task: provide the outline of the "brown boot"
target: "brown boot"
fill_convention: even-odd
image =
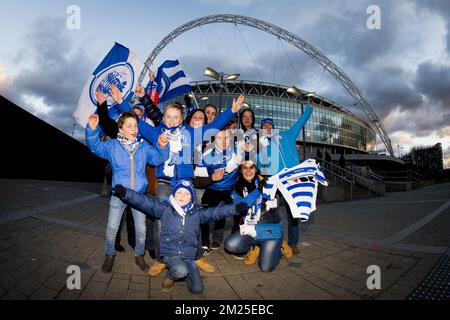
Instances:
[[[115,256],[106,256],[103,264],[101,270],[105,273],[110,273],[112,270],[114,264],[115,258]]]
[[[148,264],[145,262],[144,255],[140,255],[142,256],[136,256],[135,258],[135,262],[142,271],[147,272],[149,268]]]
[[[163,280],[162,285],[162,291],[164,292],[168,292],[172,291],[174,283],[174,280],[173,280],[168,277],[167,277]]]
[[[258,258],[260,250],[261,249],[257,246],[254,246],[247,254],[245,259],[244,262],[245,265],[249,266],[254,264]]]
[[[289,259],[290,258],[293,256],[293,252],[292,248],[288,245],[286,241],[283,241],[282,245],[283,253],[284,256]]]
[[[293,252],[293,254],[299,254],[299,249],[297,245],[289,245]]]
[[[210,264],[203,258],[200,258],[200,259],[196,261],[197,266],[203,271],[208,273],[212,273],[215,272],[215,268]]]
[[[152,277],[155,277],[159,275],[166,267],[165,263],[155,262],[153,266],[148,269],[147,274]]]

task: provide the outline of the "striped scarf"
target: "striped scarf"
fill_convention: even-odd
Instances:
[[[117,139],[124,148],[131,154],[137,149],[141,142],[142,141],[137,139],[131,140],[128,139],[120,133],[117,134]]]

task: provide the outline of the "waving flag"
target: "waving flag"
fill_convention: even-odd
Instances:
[[[97,108],[97,102],[95,95],[97,88],[101,88],[104,93],[110,93],[110,89],[113,84],[120,90],[124,102],[118,105],[110,96],[107,101],[110,118],[117,119],[123,112],[128,111],[132,108],[128,101],[135,95],[133,91],[136,85],[138,77],[145,65],[127,48],[120,44],[116,43],[93,73],[87,82],[82,93],[76,110],[73,115],[78,124],[84,128],[87,124],[89,116],[95,113]]]
[[[156,104],[166,101],[188,92],[192,92],[192,88],[178,60],[167,60],[158,68],[156,76],[154,81],[150,81],[146,88],[146,91],[154,102]]]

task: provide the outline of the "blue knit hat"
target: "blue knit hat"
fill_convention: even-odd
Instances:
[[[261,130],[263,126],[265,123],[268,123],[272,125],[272,128],[275,128],[274,123],[272,118],[266,118],[261,121],[261,127],[260,125]]]
[[[172,194],[174,197],[177,190],[182,188],[186,189],[190,192],[191,196],[191,201],[195,202],[195,192],[194,187],[191,181],[189,180],[181,180],[177,182],[173,189]]]

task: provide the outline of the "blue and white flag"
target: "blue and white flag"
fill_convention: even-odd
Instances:
[[[146,91],[154,102],[156,104],[166,101],[193,90],[178,60],[166,60],[158,69],[154,82],[150,81],[146,88]]]
[[[312,213],[316,210],[316,202],[319,183],[324,186],[329,186],[326,178],[321,169],[320,165],[314,160],[309,159],[294,167],[284,169],[277,174],[270,177],[263,189],[263,198],[271,200],[275,199],[276,191],[280,191],[291,210],[291,213],[294,218],[298,218],[303,221],[307,221]]]
[[[87,82],[80,97],[77,108],[73,115],[78,124],[84,128],[87,126],[89,116],[96,113],[97,105],[97,101],[95,95],[97,88],[101,88],[105,94],[109,94],[111,86],[114,84],[120,91],[124,102],[119,105],[109,96],[107,102],[109,110],[109,114],[112,119],[116,119],[124,112],[128,111],[133,107],[128,103],[134,94],[134,89],[137,83],[137,80],[144,67],[144,65],[129,49],[120,44],[116,43],[93,73]]]

